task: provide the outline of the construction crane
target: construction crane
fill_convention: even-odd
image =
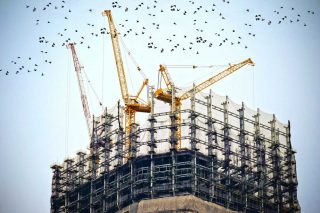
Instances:
[[[155,93],[156,95],[154,96],[158,99],[163,101],[167,103],[171,103],[172,99],[172,95],[169,95],[172,93],[172,89],[174,85],[173,81],[172,80],[167,69],[167,66],[161,64],[159,69],[158,76],[158,88]],[[160,74],[164,81],[167,87],[166,89],[168,91],[166,92],[165,93],[161,87],[161,81]]]
[[[67,48],[71,50],[74,64],[75,71],[77,76],[78,84],[80,91],[82,105],[86,121],[89,135],[89,136],[91,140],[92,131],[91,133],[92,127],[92,119],[88,104],[87,97],[84,86],[84,81],[82,75],[81,69],[83,68],[80,64],[79,60],[76,53],[75,47],[75,43],[69,43],[67,46]]]
[[[171,111],[176,113],[176,120],[177,126],[176,137],[178,140],[177,149],[181,149],[181,101],[185,100],[189,98],[194,94],[196,94],[200,92],[208,87],[224,78],[246,65],[250,65],[254,66],[254,63],[250,58],[248,59],[236,64],[229,64],[228,68],[213,76],[201,83],[193,87],[192,89],[182,92],[182,94],[178,96],[175,96],[173,101],[173,95],[172,90],[174,90],[174,84],[169,74],[166,66],[160,65],[159,73],[166,84],[167,88],[162,90],[161,85],[161,78],[159,81],[160,88],[155,91],[155,97],[160,100],[166,103],[169,103],[171,107]]]
[[[130,95],[128,89],[126,77],[120,48],[119,39],[119,33],[118,33],[112,17],[111,10],[105,10],[102,15],[107,16],[109,25],[110,35],[112,43],[116,66],[121,90],[122,98],[124,102],[125,106],[125,132],[128,137],[132,132],[131,124],[135,123],[135,118],[136,112],[142,112],[147,113],[151,112],[151,108],[150,103],[143,100],[139,97],[144,88],[148,85],[148,80],[142,72],[140,68],[137,66],[139,72],[144,76],[144,80],[137,94],[133,96]],[[125,144],[126,148],[130,150],[131,146],[131,140],[127,137]],[[130,158],[130,153],[129,156]]]

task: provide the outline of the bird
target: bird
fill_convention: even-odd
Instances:
[[[34,7],[33,10],[34,13],[36,11],[36,7]]]

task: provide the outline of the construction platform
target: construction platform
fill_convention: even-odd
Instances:
[[[95,118],[91,144],[89,152],[79,152],[75,158],[66,159],[62,165],[56,164],[52,166],[53,172],[52,182],[51,213],[66,212],[70,213],[135,212],[268,212],[301,212],[297,196],[297,178],[295,158],[295,152],[292,148],[291,143],[290,122],[284,124],[278,121],[274,115],[252,110],[243,104],[239,105],[231,101],[228,97],[216,95],[211,90],[209,94],[201,93],[192,96],[190,100],[184,102],[179,112],[170,111],[170,107],[161,102],[157,103],[152,96],[152,109],[146,122],[140,125],[136,123],[132,125],[132,132],[129,136],[124,133],[123,122],[123,107],[118,105],[108,110],[99,117]],[[181,138],[176,137],[177,125],[181,125]],[[178,123],[176,113],[180,113],[182,118]]]

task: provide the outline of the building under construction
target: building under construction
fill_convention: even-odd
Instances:
[[[223,206],[227,209],[244,212],[299,212],[299,205],[297,199],[297,182],[295,154],[291,146],[290,124],[281,124],[274,116],[259,111],[255,112],[244,105],[237,105],[226,97],[222,97],[212,93],[207,94],[201,93],[193,97],[181,109],[181,138],[175,138],[177,127],[175,113],[170,111],[169,107],[161,106],[162,112],[151,111],[148,121],[144,125],[132,124],[133,129],[131,135],[125,135],[122,123],[124,112],[120,105],[106,112],[100,117],[95,119],[90,153],[79,152],[75,158],[66,160],[62,165],[52,165],[53,172],[52,187],[51,212],[116,212],[126,207],[143,200],[170,197],[192,195],[206,201]],[[131,212],[170,212],[166,205],[162,208],[155,205],[146,205],[143,210]],[[187,207],[190,202],[187,198],[186,202],[181,201],[181,208],[193,212],[198,212]],[[126,149],[125,142],[131,140],[130,150]],[[181,147],[177,148],[177,143],[181,143]]]
[[[166,88],[150,88],[148,92],[148,101],[144,103],[138,98],[143,88],[149,82],[145,80],[137,96],[129,96],[118,42],[118,34],[113,24],[110,11],[104,11],[108,18],[124,105],[118,104],[112,108],[105,109],[104,114],[90,121],[89,110],[86,106],[86,102],[79,83],[85,113],[91,137],[89,152],[78,152],[76,157],[66,159],[62,164],[53,166],[51,205],[51,213],[96,213],[117,212],[121,213],[152,212],[271,212],[301,212],[297,197],[297,178],[295,156],[291,143],[290,122],[284,124],[278,121],[275,116],[258,110],[254,111],[243,104],[236,104],[226,96],[220,96],[212,92],[206,93],[201,91],[245,65],[254,63],[249,59],[234,65],[230,65],[227,69],[202,83],[182,92],[174,85],[165,66],[161,66],[159,71],[166,84]],[[77,74],[81,81],[81,67],[72,44],[70,44]],[[148,113],[146,121],[135,122],[135,112]]]

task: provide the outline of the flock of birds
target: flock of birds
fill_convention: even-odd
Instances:
[[[174,33],[166,37],[161,37],[161,41],[156,42],[152,35],[148,36],[147,48],[157,50],[161,53],[168,52],[173,52],[179,50],[186,51],[190,51],[196,54],[200,53],[199,46],[203,45],[209,48],[225,46],[233,46],[238,45],[242,48],[247,49],[248,46],[243,38],[248,37],[256,37],[256,33],[253,32],[253,25],[255,25],[259,22],[264,23],[268,26],[274,24],[283,24],[287,22],[291,23],[296,22],[302,22],[300,13],[293,14],[292,12],[296,8],[284,8],[282,5],[278,10],[274,10],[276,19],[267,18],[260,14],[255,14],[251,9],[247,9],[242,13],[247,13],[250,18],[251,16],[251,23],[242,23],[248,29],[247,34],[241,35],[236,29],[220,28],[214,27],[217,25],[210,24],[213,19],[227,20],[227,16],[223,12],[219,10],[218,4],[213,3],[206,7],[198,4],[194,1],[188,0],[189,5],[186,9],[175,4],[171,4],[170,7],[166,10],[159,8],[158,1],[153,1],[151,4],[142,2],[132,9],[120,4],[116,1],[112,2],[112,7],[115,9],[121,10],[121,13],[128,13],[130,10],[136,12],[142,10],[147,12],[150,20],[162,20],[156,17],[170,16],[175,17],[183,17],[184,22],[188,22],[187,26],[183,23],[178,23],[177,21],[173,21],[165,26],[177,30],[173,30]],[[149,30],[160,30],[162,27],[160,23],[155,21],[153,22],[151,27],[141,26],[142,20],[137,20],[132,21],[136,24],[134,27],[125,27],[128,25],[122,24],[118,25],[123,28],[122,33],[123,37],[132,36],[145,36]],[[218,30],[214,31],[214,36],[205,35],[205,31],[211,27]],[[230,1],[222,0],[222,3],[226,4],[230,4]],[[291,13],[289,17],[284,10],[290,10]],[[181,35],[181,29],[187,29],[185,33]],[[314,15],[314,11],[306,11],[310,14]],[[198,36],[190,36],[190,31],[192,34],[198,34]],[[125,23],[130,20],[126,19],[122,22]],[[165,48],[163,47],[166,42],[168,43]],[[205,18],[210,14],[211,18]],[[303,22],[303,26],[307,26],[307,24]],[[192,21],[187,21],[188,17]],[[160,31],[158,34],[163,35]]]
[[[158,51],[158,53],[171,53],[175,51],[185,51],[194,54],[200,54],[200,47],[213,48],[217,48],[223,46],[234,46],[238,45],[238,48],[248,48],[245,38],[253,38],[257,36],[252,27],[258,23],[263,23],[267,26],[275,24],[294,23],[302,23],[303,26],[308,26],[303,20],[302,14],[295,12],[295,8],[286,8],[282,6],[274,11],[274,17],[266,17],[262,14],[256,14],[253,9],[247,8],[242,13],[250,18],[250,22],[243,23],[239,28],[245,28],[249,31],[245,34],[240,34],[240,30],[223,27],[219,28],[212,23],[216,20],[222,22],[228,19],[228,15],[224,13],[226,6],[232,4],[229,0],[224,0],[204,6],[195,1],[186,1],[181,5],[177,3],[166,6],[156,0],[152,1],[140,1],[135,5],[130,7],[126,3],[121,4],[119,0],[111,2],[111,7],[115,14],[122,14],[117,27],[122,37],[138,38],[142,41],[146,41],[146,48],[152,50]],[[103,25],[96,23],[89,23],[84,23],[78,28],[74,28],[66,27],[58,31],[53,40],[52,34],[38,36],[38,42],[42,48],[39,50],[39,54],[44,57],[26,56],[17,56],[10,62],[16,70],[11,70],[0,67],[0,73],[5,75],[35,72],[41,73],[41,77],[45,75],[44,69],[39,68],[45,65],[51,65],[55,62],[48,56],[52,48],[65,47],[71,42],[81,45],[87,49],[92,49],[92,43],[96,43],[96,39],[102,35],[109,34],[106,26],[107,22]],[[50,12],[56,12],[60,13],[61,20],[67,27],[67,22],[78,22],[72,18],[72,14],[76,13],[68,2],[72,0],[61,0],[54,3],[50,2],[41,7],[29,5],[25,5],[25,9],[32,13],[37,14],[41,17],[41,13]],[[48,29],[54,28],[62,24],[55,25],[56,20],[44,20],[40,18],[35,18],[35,26],[44,26]],[[95,10],[89,7],[86,11],[87,15],[91,14],[96,16]],[[126,18],[129,13],[138,18],[134,20]],[[165,30],[170,27],[170,34],[164,34],[160,30]],[[167,17],[174,17],[166,24],[161,22],[164,19],[168,20]],[[313,16],[316,12],[310,10],[311,11],[304,12]],[[208,36],[207,30],[214,28],[215,32],[210,31]],[[40,62],[38,58],[43,58]],[[158,36],[162,34],[167,36]]]

